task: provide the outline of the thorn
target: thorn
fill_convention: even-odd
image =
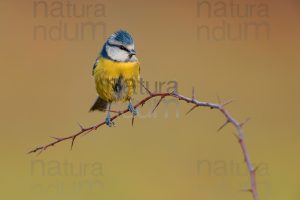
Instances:
[[[256,166],[253,171],[254,173],[258,171],[257,170],[260,168],[260,164]]]
[[[145,88],[144,84],[141,83],[142,87],[146,90],[149,95],[152,96],[153,95],[151,91],[146,87]]]
[[[194,105],[190,110],[189,109],[187,113],[186,111],[186,116],[188,114],[196,108],[198,107],[198,105]]]
[[[161,102],[164,97],[165,96],[161,96],[160,99],[152,111],[153,114],[154,112]]]
[[[252,189],[251,188],[249,189],[243,189],[240,191],[245,192],[251,192],[252,194]]]
[[[219,104],[223,104],[221,102],[221,98],[217,95],[217,100]]]
[[[38,157],[45,149],[46,148],[44,148],[45,147],[41,148],[37,154]]]
[[[77,123],[79,127],[80,127],[81,131],[85,130],[83,126],[78,122]]]
[[[91,127],[90,129],[86,129],[86,132],[81,135],[84,136],[88,134],[93,131],[97,130],[96,126]]]
[[[226,125],[230,123],[230,121],[228,119],[222,126],[221,125],[217,131],[218,132],[222,130]]]
[[[74,142],[76,138],[76,136],[73,136],[72,139],[71,146],[71,150],[72,150],[74,143]]]
[[[251,119],[249,117],[247,118],[246,119],[244,122],[240,123],[241,128],[242,127]]]
[[[109,112],[119,114],[121,113],[121,111],[111,110],[110,109]],[[106,109],[102,111],[108,112],[107,111],[109,110]]]
[[[175,95],[176,93],[176,89],[175,89],[171,92],[169,93]]]
[[[192,90],[192,102],[195,98],[195,90],[193,85]]]
[[[35,153],[38,149],[40,147],[36,147],[35,149],[28,152],[27,154]]]
[[[232,132],[233,136],[238,140],[239,140],[239,137],[235,134],[237,133]]]
[[[60,140],[60,138],[51,136],[49,136],[49,137],[58,141]]]
[[[222,107],[224,107],[233,102],[235,100],[232,99],[222,104]]]
[[[132,117],[132,128],[134,125],[134,121],[135,117],[133,115]]]

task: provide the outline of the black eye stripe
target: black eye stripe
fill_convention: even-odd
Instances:
[[[126,47],[122,46],[118,47],[123,50],[129,51]]]
[[[130,52],[125,46],[121,45],[111,44],[112,43],[107,43],[109,46],[116,47],[120,48],[122,50],[126,50],[124,51]]]

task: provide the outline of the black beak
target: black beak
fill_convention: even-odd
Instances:
[[[137,55],[136,54],[135,50],[132,50],[129,52],[129,56],[132,57],[133,55]]]

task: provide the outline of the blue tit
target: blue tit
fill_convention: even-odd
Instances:
[[[96,88],[98,96],[94,104],[90,109],[91,112],[96,110],[103,111],[107,111],[107,115],[105,121],[108,126],[113,126],[110,116],[111,103],[119,101],[125,102],[129,102],[128,107],[129,111],[134,115],[138,114],[131,102],[132,95],[133,95],[139,81],[140,77],[140,65],[136,56],[135,45],[132,36],[126,31],[121,30],[112,34],[105,43],[99,56],[98,56],[94,65],[92,74],[93,74],[95,81]]]

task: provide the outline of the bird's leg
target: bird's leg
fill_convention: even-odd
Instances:
[[[107,115],[105,121],[106,125],[110,127],[114,125],[114,123],[115,122],[111,121],[110,113],[111,107],[111,103],[108,103],[108,108]]]
[[[138,110],[135,108],[134,107],[131,102],[131,98],[129,101],[128,108],[129,112],[130,112],[134,115],[132,116],[136,116],[138,114]]]

